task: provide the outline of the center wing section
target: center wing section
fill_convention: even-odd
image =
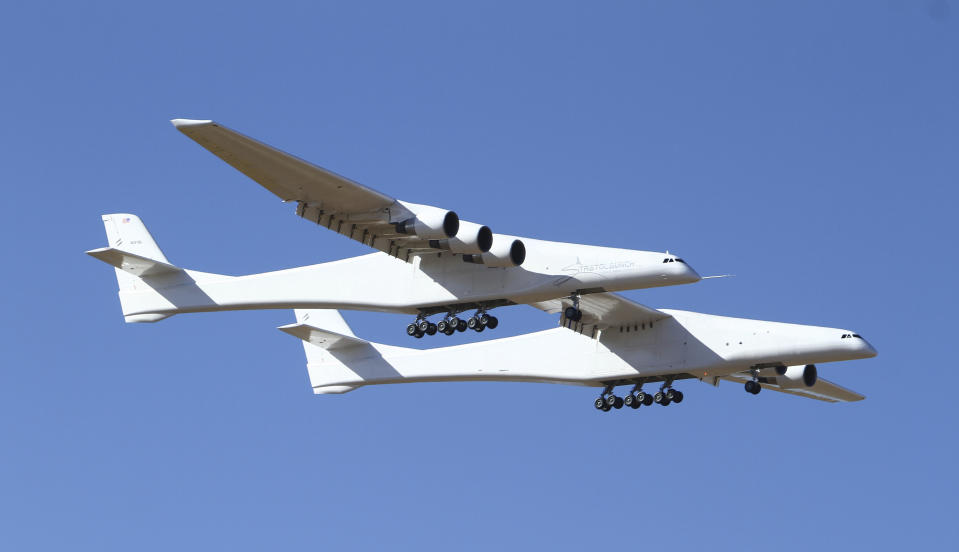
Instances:
[[[372,189],[209,120],[173,119],[172,123],[181,132],[286,202],[296,202],[296,215],[364,244],[410,262],[413,254],[439,254],[446,252],[462,255],[464,261],[491,266],[519,266],[525,258],[525,249],[519,240],[495,236],[488,227],[460,220],[454,211],[402,201]]]
[[[570,298],[556,299],[530,304],[548,313],[560,313],[560,325],[586,335],[595,336],[596,331],[612,328],[624,329],[651,326],[656,322],[671,317],[666,313],[640,304],[613,293],[596,293],[581,296],[579,300],[579,309],[582,313],[581,319],[573,320],[566,317],[566,310],[574,305]]]

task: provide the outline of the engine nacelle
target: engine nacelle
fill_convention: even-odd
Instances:
[[[463,260],[467,262],[485,265],[489,267],[517,267],[522,265],[526,257],[526,250],[525,246],[521,240],[515,239],[511,240],[503,236],[494,236],[493,242],[491,247],[488,251],[481,254],[467,254],[463,255]]]
[[[464,221],[460,221],[459,226],[459,230],[455,237],[447,239],[429,240],[429,246],[432,248],[445,250],[460,254],[473,254],[478,255],[490,251],[493,243],[493,234],[488,227],[470,222]]]
[[[447,239],[456,237],[460,227],[459,216],[454,212],[428,206],[418,206],[413,217],[393,224],[397,233],[413,236],[424,239]]]
[[[782,367],[776,368],[777,375],[776,384],[785,389],[807,387],[813,387],[818,379],[818,372],[816,366],[812,364],[805,365]]]

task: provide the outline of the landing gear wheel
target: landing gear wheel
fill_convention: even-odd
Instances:
[[[476,329],[477,327],[482,325],[479,318],[475,316],[473,316],[467,320],[467,324],[469,329],[477,330]]]
[[[665,399],[665,394],[661,391],[657,391],[659,392],[656,392],[653,398],[654,402],[658,404],[662,404]]]
[[[483,313],[479,315],[479,321],[482,325],[487,326],[489,325],[489,322],[492,317],[486,313]]]
[[[654,396],[646,393],[642,393],[644,396],[643,401],[643,405],[646,406],[651,406],[654,402]]]
[[[567,307],[564,312],[565,317],[569,320],[575,321],[577,322],[581,320],[582,316],[582,311],[574,307]]]
[[[449,324],[446,320],[441,320],[441,321],[437,323],[437,330],[441,333],[443,333],[449,335],[447,332],[448,332]]]
[[[424,332],[423,332],[418,329],[417,329],[413,336],[414,337],[418,339],[422,338],[424,336]]]
[[[603,410],[605,406],[605,401],[603,397],[599,397],[594,400],[594,407],[598,410]]]
[[[750,380],[746,382],[745,386],[745,390],[749,393],[754,395],[758,394],[761,390],[761,386],[758,382]]]
[[[605,401],[607,405],[607,406],[611,407],[615,404],[617,397],[611,394],[606,396]]]
[[[455,329],[451,327],[447,327],[447,328],[444,333],[446,334],[444,335],[451,336],[456,331]]]
[[[624,403],[624,402],[623,398],[616,396],[614,402],[613,407],[617,409],[621,409],[623,407]]]
[[[486,327],[482,325],[478,325],[474,330],[477,332],[482,332]]]
[[[460,332],[465,332],[467,329],[467,325],[466,321],[459,319],[455,319],[457,320],[457,324],[455,327],[456,330]]]
[[[678,404],[681,403],[684,397],[683,393],[680,391],[675,391],[672,401]]]
[[[425,333],[426,333],[431,323],[424,319],[417,322],[417,327],[420,332]]]
[[[603,405],[602,409],[605,413],[606,412],[610,411],[612,408],[610,405],[606,404]]]
[[[637,395],[629,394],[624,399],[624,405],[629,407],[633,409],[638,409],[642,405],[642,401],[638,399]]]
[[[671,402],[674,399],[676,391],[670,388],[665,391],[665,395]]]
[[[437,332],[437,324],[431,323],[430,323],[425,333],[431,336],[436,334]]]
[[[455,316],[450,316],[447,320],[448,323],[452,328],[457,329],[458,326],[461,321],[460,319]]]
[[[408,336],[413,336],[417,333],[418,329],[416,323],[412,323],[407,326],[406,331]]]
[[[498,325],[498,320],[497,318],[492,316],[488,316],[488,320],[485,322],[485,326],[489,328],[490,329],[495,329]]]
[[[667,406],[672,403],[672,399],[671,399],[668,397],[664,397],[662,402],[660,404],[663,406]]]

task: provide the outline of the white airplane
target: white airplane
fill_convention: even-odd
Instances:
[[[303,340],[311,384],[315,394],[344,393],[365,385],[447,381],[516,381],[569,384],[604,388],[593,404],[599,410],[683,402],[683,393],[673,388],[673,382],[694,378],[718,386],[721,380],[744,383],[746,391],[755,395],[765,388],[829,402],[861,401],[863,396],[818,377],[817,363],[869,358],[878,354],[861,336],[849,330],[742,319],[673,310],[655,310],[610,293],[586,295],[581,300],[583,318],[575,325],[512,337],[456,346],[422,350],[372,343],[356,337],[336,310],[295,310],[297,322],[278,329]],[[563,301],[553,300],[537,306],[546,310],[560,311]],[[645,383],[661,382],[660,389],[652,394],[641,391]],[[623,398],[613,394],[614,386],[633,386]]]
[[[580,297],[588,294],[697,282],[701,277],[680,258],[670,254],[545,241],[495,234],[487,226],[460,220],[454,211],[401,201],[363,186],[210,121],[174,119],[173,126],[284,200],[295,202],[297,215],[380,251],[372,254],[334,262],[237,277],[187,270],[170,264],[140,219],[132,214],[103,215],[109,246],[86,252],[116,267],[121,306],[126,322],[154,322],[178,313],[246,309],[301,308],[349,309],[415,314],[417,319],[406,327],[412,337],[497,327],[498,320],[487,311],[503,305],[532,304],[562,298],[569,322],[578,324]],[[466,321],[457,316],[467,310],[476,310]],[[427,317],[444,313],[438,324]]]

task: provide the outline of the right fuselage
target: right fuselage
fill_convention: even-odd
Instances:
[[[416,313],[461,305],[527,303],[568,296],[577,292],[617,291],[697,282],[701,277],[684,262],[664,253],[589,246],[526,239],[527,257],[522,267],[494,268],[463,262],[459,256],[448,253],[430,254],[412,258],[409,262],[380,253],[327,263],[265,273],[234,277],[188,271],[184,273],[152,278],[147,285],[119,293],[125,315],[162,314],[245,309],[284,308],[326,308]]]

